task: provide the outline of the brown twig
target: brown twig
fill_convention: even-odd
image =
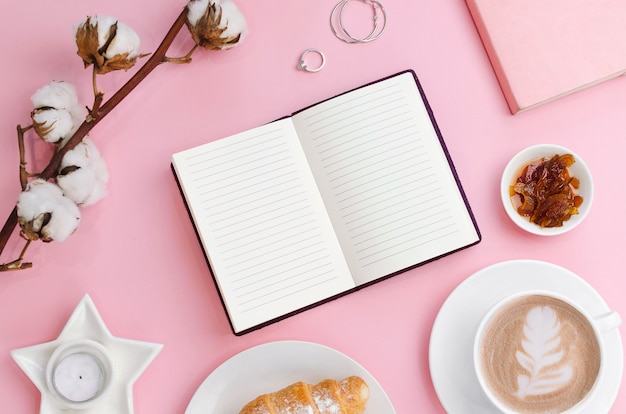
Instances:
[[[79,127],[63,148],[55,152],[48,164],[38,176],[43,179],[48,179],[54,176],[65,154],[79,144],[89,131],[124,99],[149,74],[162,63],[167,62],[166,53],[185,23],[187,14],[186,6],[174,22],[162,41],[158,47],[145,64],[108,100],[101,106],[96,111],[92,109],[91,114]],[[9,241],[18,222],[17,207],[12,210],[0,232],[0,255]],[[17,263],[20,259],[10,263]]]
[[[194,45],[190,51],[184,56],[176,58],[167,57],[165,58],[167,62],[174,63],[191,63],[192,60],[191,57],[198,47],[199,46],[198,44],[194,44]]]
[[[20,182],[22,191],[25,190],[28,180],[29,174],[26,170],[25,150],[24,137],[24,132],[28,131],[32,126],[32,125],[23,129],[20,124],[17,127],[18,144],[20,160]]]
[[[88,114],[85,122],[92,122],[97,115],[99,111],[104,98],[104,93],[98,90],[97,85],[97,69],[95,64],[92,71],[92,82],[94,97],[94,102],[91,109],[88,108]]]
[[[20,254],[19,258],[11,262],[4,264],[0,264],[0,271],[4,271],[23,270],[32,267],[32,263],[23,261],[25,254],[28,248],[32,241],[33,240],[27,240]]]

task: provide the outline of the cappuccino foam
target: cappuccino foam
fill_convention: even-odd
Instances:
[[[564,301],[543,295],[530,295],[512,301],[494,314],[484,330],[480,346],[482,373],[491,391],[502,404],[520,413],[560,413],[576,405],[587,395],[594,385],[600,369],[600,347],[593,328],[585,316]]]

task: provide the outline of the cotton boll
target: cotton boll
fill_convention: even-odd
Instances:
[[[80,206],[92,205],[106,196],[107,192],[107,184],[109,177],[108,169],[104,160],[92,140],[87,137],[71,151],[66,152],[59,168],[59,174],[56,178],[59,186],[63,191],[64,195]]]
[[[83,167],[64,176],[57,176],[58,185],[62,187],[65,195],[67,197],[80,206],[86,206],[94,204],[99,201],[107,195],[107,180],[102,178],[105,176],[108,178],[105,162],[101,159],[87,167]]]
[[[190,0],[187,5],[188,14],[187,16],[187,20],[193,27],[197,24],[199,19],[204,15],[210,3],[216,3],[216,1],[204,0]],[[221,2],[217,2],[218,4]]]
[[[18,217],[23,218],[27,221],[32,220],[44,211],[51,211],[57,203],[56,199],[63,196],[63,191],[56,185],[41,179],[37,179],[30,182],[27,186],[26,190],[21,193],[19,197],[17,206]]]
[[[187,15],[186,24],[196,44],[208,50],[229,49],[239,44],[248,35],[248,28],[245,19],[236,6],[231,0],[214,1],[208,0],[190,0],[187,6],[188,11]]]
[[[54,81],[49,84],[44,86],[36,91],[31,98],[31,100],[35,109],[31,113],[31,118],[33,119],[35,131],[45,141],[53,143],[64,143],[76,130],[83,121],[85,117],[85,110],[80,104],[77,97],[75,88],[71,83]]]
[[[240,43],[248,35],[249,31],[246,20],[235,4],[232,0],[225,0],[221,3],[222,17],[221,27],[225,27],[226,29],[222,34],[221,38],[227,38],[239,35],[240,37],[238,43]],[[223,48],[226,49],[236,45],[229,45]]]
[[[28,184],[26,190],[21,193],[18,199],[17,208],[18,221],[22,230],[22,235],[29,240],[36,240],[40,239],[45,242],[56,241],[63,241],[75,231],[80,221],[80,212],[75,203],[63,195],[61,189],[56,185],[41,179],[35,179]]]
[[[187,5],[188,14],[187,19],[190,24],[194,26],[198,23],[198,20],[206,14],[207,10],[210,6],[215,5],[219,9],[223,3],[232,0],[190,0]]]
[[[36,109],[30,114],[33,121],[35,130],[38,136],[47,142],[56,144],[58,143],[62,143],[64,139],[70,136],[75,130],[76,125],[69,111],[64,109],[49,108],[45,109]]]
[[[80,211],[77,205],[71,200],[66,197],[61,197],[58,201],[57,207],[53,210],[51,218],[47,226],[41,229],[45,239],[48,239],[61,242],[65,240],[74,233],[78,226],[80,219]]]
[[[64,194],[79,206],[88,205],[91,200],[91,195],[95,188],[99,186],[98,181],[92,169],[85,167],[74,171],[66,175],[57,177],[58,186],[62,187]],[[96,200],[91,203],[94,203],[99,200]],[[98,190],[98,194],[102,193]]]
[[[128,26],[119,22],[117,24],[117,30],[116,34],[108,48],[106,50],[105,57],[108,59],[112,59],[117,55],[123,55],[127,54],[127,59],[134,59],[139,55],[140,41],[139,35]]]
[[[36,91],[31,98],[34,108],[47,107],[52,107],[56,108],[69,109],[79,105],[75,87],[72,84],[65,82],[54,81],[49,84],[44,86]]]
[[[60,166],[59,171],[69,166],[86,167],[95,160],[100,159],[101,155],[94,142],[89,137],[85,137],[76,147],[65,154]]]
[[[111,26],[115,25],[118,21],[117,19],[111,16],[102,15],[98,15],[89,18],[88,21],[92,26],[97,27],[98,41],[98,46],[101,47],[108,41],[109,37],[109,33]]]
[[[109,16],[91,16],[78,24],[74,30],[76,44],[78,49],[77,53],[83,60],[85,67],[93,64],[97,74],[104,74],[116,70],[127,70],[133,66],[139,56],[140,39],[137,33],[128,26]]]

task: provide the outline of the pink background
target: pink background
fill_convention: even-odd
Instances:
[[[239,47],[229,51],[195,53],[192,65],[162,65],[90,133],[109,164],[111,176],[108,198],[83,210],[83,220],[76,234],[63,243],[33,244],[26,257],[35,263],[32,270],[0,274],[0,399],[3,413],[39,413],[39,392],[10,357],[10,350],[54,340],[84,294],[90,294],[109,329],[116,336],[160,343],[166,346],[133,387],[136,414],[183,413],[196,389],[210,372],[237,352],[265,342],[293,339],[321,343],[351,356],[372,373],[386,390],[398,413],[444,413],[429,375],[428,348],[433,321],[446,298],[461,281],[488,265],[511,259],[538,259],[560,265],[583,277],[600,293],[610,307],[625,316],[626,222],[623,182],[626,79],[618,78],[521,114],[511,116],[464,1],[398,0],[384,3],[390,20],[383,36],[371,44],[349,45],[334,38],[327,21],[336,0],[310,1],[237,1],[252,33]],[[407,68],[414,68],[427,94],[483,234],[481,244],[245,336],[236,338],[231,331],[170,170],[171,153],[268,122],[322,99]],[[10,213],[19,192],[16,124],[29,125],[30,95],[53,79],[75,83],[81,100],[91,106],[90,71],[84,70],[72,40],[72,26],[90,14],[112,15],[134,28],[142,38],[142,52],[153,51],[186,2],[62,0],[6,3],[0,16],[3,86],[0,125],[0,211],[2,221]],[[497,191],[504,164],[520,149],[539,142],[566,145],[585,159],[593,173],[597,194],[587,220],[570,233],[548,239],[521,232],[505,215]],[[302,51],[312,46],[325,51],[327,66],[316,75],[295,70]],[[120,71],[101,78],[98,85],[110,97],[131,75]],[[169,56],[182,55],[192,46],[184,30]],[[22,245],[13,237],[0,262],[14,259]],[[611,412],[626,412],[626,391],[621,391]]]

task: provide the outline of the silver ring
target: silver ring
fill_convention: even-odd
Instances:
[[[301,54],[300,61],[297,67],[299,70],[303,70],[308,72],[312,72],[312,73],[320,71],[324,67],[326,62],[324,54],[318,49],[314,48],[308,48]],[[306,55],[311,52],[318,54],[321,58],[321,63],[319,67],[315,68],[311,68],[305,63]]]
[[[355,43],[365,43],[373,41],[379,38],[385,31],[387,23],[387,16],[383,4],[378,0],[361,0],[363,3],[371,5],[374,12],[373,20],[374,26],[371,32],[363,38],[356,38],[349,33],[343,22],[343,15],[345,7],[352,0],[340,0],[334,7],[331,13],[330,20],[331,29],[336,37],[343,42],[354,44]],[[379,21],[380,17],[378,10],[382,11],[382,27],[379,27]],[[339,16],[336,23],[336,17],[338,8],[339,10]],[[337,21],[340,28],[338,31],[337,26]]]

